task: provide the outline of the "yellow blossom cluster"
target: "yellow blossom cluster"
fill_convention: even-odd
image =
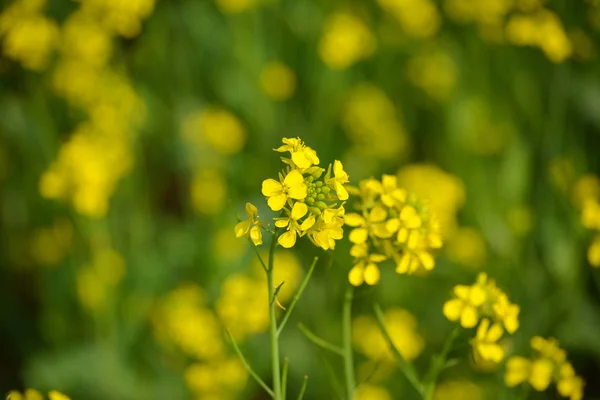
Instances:
[[[192,161],[193,175],[190,190],[191,200],[194,210],[199,214],[205,216],[213,216],[222,211],[226,203],[227,193],[227,182],[222,166],[229,157],[242,151],[246,143],[247,137],[246,129],[236,115],[224,107],[213,105],[200,109],[194,110],[186,115],[181,122],[180,133],[185,143],[189,145],[190,157]]]
[[[342,125],[353,146],[350,152],[354,155],[364,158],[395,160],[405,154],[408,140],[406,132],[402,125],[399,113],[390,98],[379,88],[371,84],[359,84],[349,91],[342,113]]]
[[[418,357],[424,347],[424,341],[417,330],[417,322],[414,316],[408,311],[398,308],[393,308],[388,310],[384,314],[384,319],[387,330],[396,348],[405,360],[411,361]],[[395,360],[388,343],[377,323],[374,318],[367,316],[359,316],[354,319],[352,325],[352,339],[355,349],[371,360],[382,360],[388,362],[394,362]]]
[[[76,275],[77,293],[82,306],[91,312],[98,312],[103,310],[108,306],[108,301],[112,298],[111,294],[122,280],[126,271],[126,267],[125,262],[121,255],[113,249],[107,247],[96,250],[90,263],[78,269]]]
[[[349,180],[341,162],[337,160],[326,170],[318,166],[320,161],[316,152],[305,144],[298,138],[282,138],[283,145],[274,150],[281,153],[289,153],[289,157],[280,157],[286,167],[279,174],[279,179],[265,179],[262,184],[262,193],[267,199],[268,206],[274,211],[282,212],[280,217],[273,218],[275,227],[286,230],[278,238],[278,242],[282,247],[289,248],[294,246],[298,237],[307,236],[313,244],[326,250],[335,248],[335,242],[343,237],[343,228],[345,210],[342,201],[347,200],[349,195],[344,186]],[[246,208],[249,220],[238,223],[235,228],[236,237],[250,237],[255,245],[262,245],[262,232],[256,207],[248,202]]]
[[[537,336],[531,339],[530,343],[533,353],[532,358],[527,358],[520,356],[513,356],[507,360],[506,365],[505,382],[507,386],[512,387],[526,382],[537,391],[545,391],[552,382],[556,383],[557,390],[560,395],[571,400],[581,400],[583,396],[584,381],[580,376],[576,375],[574,368],[566,359],[566,352],[559,347],[559,343],[554,339],[551,338],[547,339]]]
[[[386,11],[390,13],[399,23],[407,36],[418,39],[429,38],[435,35],[439,30],[442,21],[434,1],[428,0],[378,0],[378,4]]]
[[[17,0],[0,13],[0,37],[2,41],[3,55],[18,61],[26,68],[37,71],[45,69],[49,63],[51,54],[59,44],[59,29],[56,23],[43,15],[43,9],[46,4],[46,0]]]
[[[324,25],[324,31],[319,43],[319,54],[323,62],[331,69],[340,70],[347,68],[359,61],[370,57],[374,52],[377,46],[375,37],[364,22],[356,16],[347,12],[337,12],[328,17]]]
[[[420,52],[410,59],[408,63],[408,77],[413,84],[421,89],[429,96],[435,100],[442,102],[448,100],[451,96],[456,85],[458,74],[458,68],[451,56],[447,52],[440,48],[434,48],[427,51]]]
[[[229,353],[223,335],[223,328],[217,316],[208,306],[208,301],[205,294],[200,287],[192,283],[184,283],[158,301],[152,316],[152,321],[156,338],[166,349],[179,351],[192,360],[184,372],[184,379],[189,389],[197,398],[208,399],[234,399],[243,388],[247,379],[247,372],[239,358]]]
[[[594,175],[588,174],[580,178],[575,184],[573,188],[573,200],[576,205],[581,208],[581,222],[584,227],[594,232],[594,236],[588,250],[587,255],[588,261],[593,267],[600,268],[600,179]]]
[[[572,45],[570,39],[566,33],[559,17],[554,13],[546,9],[541,9],[532,14],[513,15],[506,24],[506,34],[508,41],[516,45],[539,47],[552,62],[559,63],[564,61],[572,55]]]
[[[100,218],[108,212],[110,198],[116,189],[117,183],[129,172],[133,165],[132,142],[145,117],[145,104],[132,87],[128,79],[120,69],[110,64],[113,53],[113,38],[117,35],[131,37],[139,33],[141,19],[149,15],[153,8],[154,0],[139,0],[128,2],[112,0],[94,0],[82,2],[79,7],[67,17],[61,29],[58,47],[60,54],[53,76],[54,90],[72,106],[84,112],[85,118],[76,128],[60,149],[57,158],[42,175],[39,185],[42,196],[51,199],[70,200],[78,213],[91,217]]]
[[[269,326],[269,312],[267,299],[268,295],[264,274],[259,261],[254,259],[250,274],[240,273],[229,275],[222,284],[221,293],[215,304],[215,310],[221,322],[231,333],[237,341],[242,341],[249,335],[265,332]],[[284,282],[277,295],[277,299],[283,307],[292,297],[296,289],[302,280],[303,274],[299,260],[291,251],[275,253],[274,263],[277,267],[274,271],[274,281],[277,285]],[[261,251],[261,256],[265,261],[267,254]]]
[[[451,321],[459,321],[464,328],[472,328],[479,324],[476,335],[472,342],[475,358],[477,360],[499,363],[504,359],[505,353],[504,349],[499,342],[505,330],[512,335],[518,329],[519,325],[518,317],[520,309],[518,305],[510,303],[508,297],[502,290],[498,288],[493,280],[489,279],[485,273],[480,273],[474,285],[456,285],[453,290],[455,296],[444,304],[443,313]]]
[[[29,388],[22,393],[15,391],[10,391],[7,396],[7,400],[44,400],[44,396],[37,390]],[[51,390],[48,394],[48,400],[70,400],[70,398],[62,393],[55,390]]]
[[[348,275],[349,280],[352,285],[358,286],[364,283],[372,286],[380,281],[379,263],[389,259],[395,262],[397,274],[411,274],[421,270],[430,270],[434,268],[435,261],[431,251],[442,246],[439,223],[424,203],[398,186],[397,177],[390,175],[383,175],[381,181],[371,178],[361,181],[358,188],[351,188],[351,193],[359,198],[355,208],[360,212],[346,214],[345,224],[354,228],[349,235],[349,240],[353,245],[349,253],[354,257],[353,266]]]

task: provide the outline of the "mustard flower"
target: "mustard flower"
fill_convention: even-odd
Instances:
[[[560,367],[559,374],[559,380],[557,386],[558,391],[563,397],[567,397],[571,400],[581,400],[583,397],[583,390],[584,382],[582,378],[576,375],[574,369],[570,363],[565,363]]]
[[[474,349],[476,353],[481,359],[498,363],[504,358],[504,350],[498,342],[501,338],[504,332],[504,331],[501,325],[496,323],[490,326],[490,319],[484,319],[478,327],[476,336],[472,343]]]
[[[282,141],[285,144],[274,150],[278,152],[290,152],[291,156],[291,160],[285,159],[281,159],[285,162],[300,169],[307,169],[314,165],[318,165],[320,162],[316,152],[311,148],[305,145],[301,139],[297,138],[283,138]]]
[[[26,389],[24,393],[21,393],[17,391],[11,391],[8,393],[7,400],[43,400],[44,396],[38,391],[34,389]],[[51,390],[48,394],[48,400],[70,400],[70,398],[62,393],[55,390]]]
[[[513,334],[518,329],[519,325],[518,316],[520,311],[520,307],[518,305],[510,303],[506,294],[502,293],[498,295],[496,302],[493,307],[497,317],[502,321],[507,332]]]
[[[462,285],[458,285],[454,287],[454,292],[457,297],[446,302],[443,307],[443,314],[451,321],[456,321],[460,320],[461,325],[466,328],[471,328],[477,325],[479,317],[478,307],[482,305],[486,299],[486,294],[484,290],[478,286],[473,287]]]
[[[258,212],[257,208],[251,203],[247,202],[245,209],[247,215],[249,219],[238,223],[235,228],[236,237],[246,237],[251,239],[255,246],[260,246],[263,242],[262,237],[261,224],[259,221]]]
[[[292,248],[296,242],[297,235],[303,236],[307,230],[313,226],[315,222],[315,218],[314,215],[309,215],[301,224],[299,220],[307,215],[308,211],[308,206],[304,203],[296,202],[290,211],[286,210],[288,217],[284,218],[275,218],[275,226],[282,228],[288,228],[287,232],[278,237],[278,243],[285,248]]]
[[[315,245],[325,250],[331,250],[335,248],[335,241],[343,238],[343,231],[345,208],[342,206],[337,209],[327,209],[323,211],[322,215],[313,231],[309,236]]]
[[[380,279],[380,271],[376,263],[378,263],[386,260],[386,256],[379,254],[369,254],[363,259],[354,264],[354,265],[350,271],[348,277],[350,283],[355,286],[360,286],[363,282],[369,285],[374,285],[378,283]]]
[[[262,192],[268,199],[268,206],[274,211],[279,211],[284,207],[288,199],[289,198],[299,200],[305,199],[307,196],[307,188],[302,175],[298,170],[292,170],[279,182],[273,179],[267,179],[262,182]]]
[[[343,166],[341,162],[335,159],[333,166],[333,172],[334,176],[330,178],[331,169],[329,169],[325,177],[325,181],[330,188],[336,192],[337,196],[340,200],[347,200],[349,196],[347,191],[343,185],[349,182],[348,174],[344,171]]]

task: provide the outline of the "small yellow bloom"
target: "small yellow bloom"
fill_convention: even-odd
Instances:
[[[473,342],[473,346],[476,353],[484,360],[499,363],[504,357],[504,350],[501,345],[497,343],[501,338],[504,332],[500,324],[495,324],[490,327],[490,322],[488,319],[484,319],[478,328],[476,336]]]
[[[290,248],[294,246],[296,242],[297,235],[303,236],[307,230],[311,228],[315,223],[315,218],[313,215],[309,215],[304,221],[300,223],[299,220],[307,215],[308,211],[308,206],[304,203],[296,202],[292,208],[291,212],[285,211],[289,213],[287,218],[275,218],[275,225],[280,228],[288,228],[287,232],[283,233],[278,239],[278,243],[285,248]]]
[[[512,356],[506,363],[506,371],[504,379],[507,386],[512,387],[516,386],[525,381],[529,378],[531,370],[531,364],[530,360],[520,356]]]
[[[288,173],[284,179],[279,182],[273,179],[267,179],[262,182],[262,192],[268,199],[268,206],[274,211],[279,211],[284,207],[288,199],[289,198],[299,200],[306,198],[307,194],[307,188],[302,175],[298,170],[293,170]]]
[[[296,77],[293,71],[286,65],[278,61],[274,61],[267,64],[264,68],[260,76],[260,86],[263,92],[269,97],[274,100],[285,100],[289,98],[293,95],[296,85]]]
[[[315,151],[311,148],[305,145],[301,139],[297,138],[283,138],[282,141],[285,144],[274,150],[278,152],[290,152],[291,156],[291,165],[303,170],[319,164],[320,161]]]
[[[519,325],[518,317],[520,310],[519,306],[515,304],[510,303],[507,296],[503,293],[498,296],[494,305],[494,311],[496,315],[503,323],[506,330],[511,334],[512,334],[518,329]]]
[[[457,298],[449,300],[444,304],[443,311],[444,315],[451,321],[456,321],[460,320],[461,325],[466,328],[471,328],[478,324],[479,314],[477,308],[483,304],[487,298],[485,291],[478,286],[472,286],[458,285],[454,287],[454,292]]]
[[[558,392],[564,397],[569,397],[570,400],[581,400],[583,397],[583,389],[584,383],[582,378],[576,375],[574,369],[570,363],[564,363],[560,368],[559,375],[560,377],[557,386]]]
[[[245,211],[249,218],[248,220],[240,222],[235,226],[235,233],[238,238],[243,236],[251,239],[255,246],[259,246],[263,243],[262,236],[262,232],[260,228],[261,224],[258,217],[258,209],[251,203],[247,202],[246,204]]]
[[[600,235],[597,235],[593,240],[591,244],[588,249],[587,255],[588,261],[593,267],[600,267]]]
[[[348,174],[344,171],[343,166],[341,162],[337,160],[334,161],[333,169],[334,177],[330,177],[330,172],[329,170],[325,178],[326,184],[332,189],[336,191],[337,197],[341,200],[347,200],[349,196],[347,191],[342,184],[349,183],[349,178]]]
[[[379,254],[370,254],[365,258],[356,263],[350,271],[348,277],[351,284],[355,286],[360,286],[363,282],[369,285],[374,285],[378,283],[380,279],[380,272],[377,263],[386,260],[386,256]]]
[[[317,224],[314,225],[314,233],[308,236],[315,244],[325,250],[335,249],[335,241],[342,239],[343,235],[344,216],[345,210],[343,206],[336,209],[325,209],[322,214]]]
[[[533,388],[538,391],[545,391],[551,382],[554,366],[550,360],[546,359],[537,359],[532,362],[531,367],[531,373],[529,381]]]
[[[49,400],[70,400],[70,398],[62,393],[55,390],[53,390],[48,393]]]

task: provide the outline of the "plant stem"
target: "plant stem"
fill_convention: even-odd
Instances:
[[[298,400],[302,400],[304,396],[306,390],[308,378],[309,377],[305,375],[304,378],[298,398]]]
[[[423,386],[420,381],[417,373],[413,366],[406,361],[394,344],[385,324],[384,314],[378,304],[374,304],[374,310],[377,322],[379,327],[395,357],[398,362],[400,369],[411,384],[420,395],[424,399],[426,394]]]
[[[334,345],[319,337],[312,332],[305,326],[303,324],[299,324],[298,326],[302,333],[312,342],[316,345],[326,350],[328,350],[343,357],[344,357],[344,353],[343,349],[335,345]]]
[[[319,258],[315,257],[310,267],[308,272],[295,295],[278,328],[277,333],[279,337],[290,316],[296,304],[306,287],[311,277],[316,265]]]
[[[276,242],[276,234],[272,235],[269,253],[268,268],[266,272],[267,276],[268,295],[270,322],[270,331],[271,363],[273,384],[274,400],[282,400],[281,389],[281,381],[279,357],[279,349],[277,333],[276,304],[274,297],[275,293],[274,278],[274,257]]]
[[[437,379],[440,373],[444,368],[446,363],[446,359],[455,339],[458,335],[460,331],[460,327],[457,325],[453,330],[446,340],[443,347],[441,352],[433,359],[431,367],[426,376],[427,376],[425,385],[426,389],[426,393],[425,400],[432,400],[434,395]]]
[[[344,366],[346,390],[346,400],[354,400],[355,381],[352,345],[351,336],[351,316],[354,287],[349,285],[345,294],[342,318],[342,335]]]

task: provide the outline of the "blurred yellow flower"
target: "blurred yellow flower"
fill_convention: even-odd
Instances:
[[[433,400],[484,400],[484,392],[481,387],[473,382],[465,380],[455,380],[451,381],[445,381],[436,385]]]
[[[394,16],[398,21],[407,35],[418,39],[433,37],[438,31],[441,24],[441,18],[434,2],[427,0],[378,0],[378,4],[385,10]]]
[[[230,265],[234,264],[242,258],[245,253],[247,248],[246,244],[242,241],[237,240],[235,233],[228,227],[224,227],[218,229],[212,238],[212,251],[215,257],[217,258],[226,265]]]
[[[477,229],[465,227],[460,227],[448,240],[445,247],[446,253],[450,260],[462,266],[473,269],[479,269],[483,267],[487,258],[487,246],[485,240],[482,235]]]
[[[372,55],[376,48],[376,42],[375,38],[365,23],[357,17],[347,12],[336,12],[330,16],[325,23],[323,35],[320,40],[318,49],[320,57],[329,68],[337,70],[348,68],[355,63]]]
[[[61,45],[61,51],[65,57],[77,60],[80,62],[93,67],[100,68],[106,65],[112,55],[112,37],[110,33],[105,30],[94,17],[79,10],[69,15],[62,28]]]
[[[153,12],[154,8],[155,0],[130,0],[126,1],[114,0],[86,0],[82,5],[82,9],[87,13],[93,14],[96,19],[102,23],[103,27],[111,32],[127,38],[132,38],[138,35],[141,30],[141,21],[146,18]]]
[[[286,100],[292,96],[296,87],[296,76],[291,68],[279,61],[272,61],[265,65],[262,71],[259,79],[261,90],[269,97],[274,100]]]
[[[207,146],[224,155],[231,155],[239,153],[244,147],[247,139],[247,133],[240,120],[231,112],[221,107],[213,106],[200,111],[195,111],[186,116],[182,122],[181,133],[184,139],[201,149]]]
[[[65,256],[69,249],[73,232],[73,228],[70,222],[65,219],[59,219],[54,222],[53,226],[45,228],[40,228],[35,231],[32,236],[30,246],[30,252],[35,262],[44,266],[52,266],[58,264]]]
[[[303,236],[306,232],[309,229],[313,226],[316,220],[314,215],[308,215],[301,223],[299,220],[307,215],[308,211],[308,206],[304,203],[296,202],[290,212],[286,211],[288,217],[275,218],[275,225],[279,228],[287,228],[286,232],[280,235],[277,242],[284,248],[290,248],[294,246],[296,242],[297,235]]]
[[[504,330],[500,324],[494,324],[490,326],[490,319],[483,319],[480,324],[477,330],[476,336],[472,343],[476,355],[485,361],[491,361],[498,364],[504,357],[505,352],[502,346],[498,342],[502,337]]]
[[[446,302],[443,307],[443,314],[451,321],[456,321],[460,320],[461,325],[466,328],[471,328],[477,325],[479,318],[478,307],[482,305],[486,299],[486,294],[484,290],[478,286],[474,286],[456,285],[454,288],[455,299],[452,299]]]
[[[263,242],[262,237],[262,233],[258,216],[258,210],[253,204],[248,202],[245,207],[246,213],[249,219],[245,221],[239,222],[235,227],[235,233],[237,238],[244,236],[251,239],[255,246],[261,245]]]
[[[384,387],[371,384],[367,383],[364,383],[359,385],[356,389],[354,396],[354,400],[392,400],[390,393]]]
[[[580,177],[575,183],[572,189],[572,193],[571,197],[573,202],[576,206],[580,208],[584,206],[589,200],[595,201],[596,200],[600,200],[600,179],[596,176],[592,174],[587,174]]]
[[[399,308],[394,308],[387,310],[384,314],[384,319],[387,330],[395,346],[406,361],[411,361],[417,358],[423,349],[425,344],[423,339],[419,334],[417,330],[417,322],[413,315],[407,311]],[[360,316],[353,319],[352,327],[352,340],[355,349],[370,359],[375,360],[384,360],[393,363],[395,359],[392,354],[387,341],[377,323],[371,316]]]
[[[455,63],[449,54],[440,49],[431,49],[428,51],[423,51],[410,59],[407,66],[409,80],[416,86],[422,89],[432,98],[439,101],[445,101],[449,99],[456,85],[458,69]]]
[[[21,393],[17,391],[10,391],[7,396],[7,400],[44,400],[44,396],[38,391],[34,389],[26,389],[24,393]],[[48,400],[70,400],[70,398],[62,393],[55,390],[51,390],[48,394]]]
[[[221,171],[214,169],[204,169],[196,172],[190,190],[192,204],[196,212],[205,216],[213,216],[222,211],[226,204],[227,190],[227,185],[226,180]]]
[[[49,400],[70,400],[70,398],[62,393],[55,390],[53,390],[49,392],[48,395]]]
[[[593,267],[600,268],[600,235],[596,235],[593,240],[588,249],[587,255],[588,261]]]
[[[184,378],[187,385],[194,395],[198,396],[203,399],[229,399],[238,398],[234,395],[243,389],[246,382],[248,373],[238,357],[215,360],[209,363],[194,363],[187,367],[184,373]]]
[[[269,207],[274,211],[280,211],[287,203],[288,198],[298,200],[304,200],[307,196],[307,186],[301,173],[297,170],[292,170],[279,180],[281,181],[279,182],[273,179],[267,179],[262,182],[262,194],[267,197]]]
[[[80,301],[84,307],[93,312],[97,312],[105,308],[110,290],[118,285],[124,276],[126,271],[125,262],[120,254],[111,248],[102,248],[94,253],[91,263],[80,268],[77,272],[77,291]]]

